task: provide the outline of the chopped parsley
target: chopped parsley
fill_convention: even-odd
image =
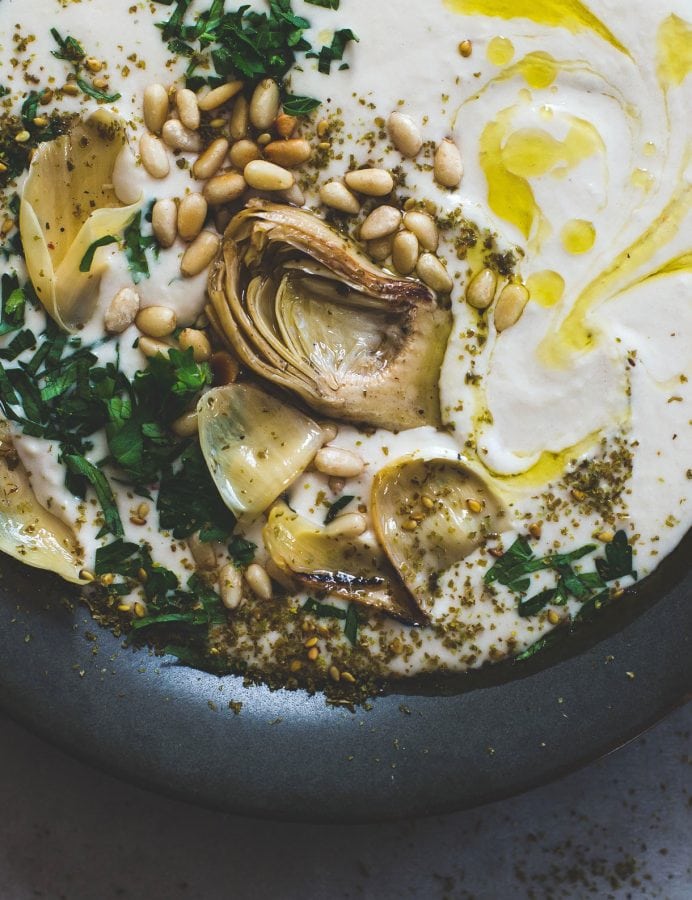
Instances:
[[[79,271],[83,273],[88,273],[91,269],[96,251],[101,247],[110,245],[118,242],[118,238],[112,235],[105,235],[92,243],[87,249],[79,265]]]
[[[135,215],[130,223],[126,228],[123,235],[125,248],[125,252],[133,282],[137,285],[141,280],[150,278],[150,272],[147,252],[151,250],[157,257],[159,250],[159,246],[153,234],[142,235],[142,211]]]
[[[241,568],[249,566],[254,559],[257,545],[250,541],[238,536],[234,536],[230,542],[228,547],[229,553],[236,567]]]
[[[81,43],[70,34],[64,38],[54,27],[50,32],[59,49],[51,51],[53,56],[72,64],[75,76],[75,82],[83,93],[101,102],[114,102],[121,98],[121,93],[108,94],[97,88],[81,76],[83,62],[86,57],[86,52]]]
[[[339,514],[346,507],[355,499],[353,495],[343,495],[332,504],[327,512],[324,520],[325,524],[330,524]]]
[[[308,598],[302,607],[302,611],[313,615],[317,618],[332,618],[344,621],[344,634],[352,645],[357,644],[357,638],[360,621],[355,603],[350,603],[345,611],[342,609],[331,604],[322,603],[312,598]]]

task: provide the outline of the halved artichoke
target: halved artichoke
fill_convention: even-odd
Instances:
[[[29,276],[39,299],[52,318],[65,330],[72,331],[87,321],[93,312],[102,269],[94,261],[87,272],[79,271],[90,247],[100,240],[119,236],[139,207],[138,203],[125,207],[117,200],[112,183],[115,162],[126,141],[124,124],[105,110],[99,110],[85,121],[78,121],[68,133],[39,147],[23,190],[20,208],[20,232]]]
[[[415,456],[404,457],[378,472],[373,483],[371,495],[371,511],[374,529],[380,544],[398,575],[422,610],[429,610],[432,603],[436,577],[455,563],[461,561],[480,545],[488,535],[498,533],[506,528],[506,514],[502,502],[487,482],[454,455],[441,454],[430,458]]]
[[[54,572],[66,580],[75,583],[85,583],[79,574],[83,567],[82,551],[73,532],[68,526],[40,504],[34,495],[27,472],[14,451],[7,423],[0,420],[0,550],[25,564]]]
[[[358,603],[376,611],[385,613],[412,625],[425,623],[426,618],[403,587],[380,548],[360,538],[349,539],[330,533],[328,528],[318,526],[297,514],[282,501],[272,508],[263,531],[264,544],[274,563],[300,586],[316,591],[323,591]]]
[[[221,497],[240,522],[248,524],[266,510],[307,466],[323,443],[322,428],[307,416],[251,384],[231,384],[214,389],[203,395],[198,404],[199,437],[203,454]]]
[[[451,327],[451,313],[440,306],[432,292],[416,280],[395,278],[376,266],[350,241],[306,210],[256,200],[230,221],[219,256],[210,273],[211,320],[236,353],[254,373],[298,395],[312,409],[332,417],[395,430],[440,423],[438,388],[439,373]]]

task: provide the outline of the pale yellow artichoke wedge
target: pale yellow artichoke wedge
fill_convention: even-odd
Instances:
[[[209,282],[212,322],[242,361],[253,373],[299,396],[311,409],[330,417],[395,430],[440,423],[438,388],[439,374],[451,326],[451,312],[441,306],[431,290],[416,280],[397,278],[374,265],[355,244],[308,211],[261,201],[255,201],[231,220]]]
[[[85,121],[78,121],[68,133],[52,141],[41,144],[37,151],[22,193],[20,208],[20,232],[29,276],[39,299],[52,318],[66,331],[73,331],[90,319],[95,304],[102,270],[95,261],[85,273],[79,269],[91,245],[110,236],[117,239],[141,205],[123,206],[116,197],[112,182],[115,162],[126,141],[124,124],[105,110],[99,110]]]
[[[26,471],[14,452],[7,423],[0,420],[0,551],[30,566],[51,571],[72,583],[85,583],[80,574],[83,567],[82,551],[73,532],[67,525],[39,503],[34,494]]]

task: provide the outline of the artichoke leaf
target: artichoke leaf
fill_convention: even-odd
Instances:
[[[35,496],[26,470],[14,452],[7,423],[0,421],[0,551],[30,566],[51,571],[72,583],[86,583],[80,574],[83,568],[82,551],[72,530],[60,519],[40,504]]]
[[[361,538],[345,539],[342,535],[330,534],[329,529],[312,523],[292,510],[284,502],[279,502],[271,510],[263,532],[264,544],[274,563],[300,586],[310,590],[320,591],[355,602],[374,611],[386,614],[412,625],[425,624],[426,618],[403,587],[377,544],[371,545]]]
[[[139,202],[124,207],[117,198],[111,184],[115,162],[126,141],[124,124],[104,110],[100,110],[85,121],[80,121],[65,135],[39,146],[23,190],[20,205],[20,232],[28,273],[38,298],[52,318],[66,331],[73,331],[86,322],[93,313],[103,268],[96,258],[88,272],[80,272],[80,265],[90,246],[106,236],[119,236],[141,206]]]
[[[251,384],[230,384],[209,391],[199,400],[198,413],[200,445],[209,470],[223,500],[241,523],[249,524],[266,510],[307,467],[324,441],[321,427],[307,416]]]
[[[486,480],[469,465],[451,453],[443,452],[426,458],[420,454],[401,458],[377,473],[371,489],[371,512],[376,536],[389,561],[421,608],[430,610],[438,576],[482,545],[488,536],[503,532],[507,527],[506,513],[503,503]]]
[[[255,200],[229,222],[220,253],[210,273],[209,293],[215,315],[210,319],[244,364],[259,376],[299,396],[311,409],[330,417],[396,430],[440,423],[438,379],[451,327],[451,312],[441,307],[431,289],[413,279],[396,278],[373,264],[355,244],[308,211]]]

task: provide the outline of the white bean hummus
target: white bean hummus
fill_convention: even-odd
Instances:
[[[611,603],[627,603],[627,587],[654,571],[690,527],[692,287],[692,20],[689,3],[606,0],[405,0],[251,3],[248,12],[274,18],[285,45],[272,61],[239,49],[232,36],[259,23],[230,2],[159,3],[94,0],[4,0],[0,5],[2,248],[0,550],[83,586],[98,617],[195,665],[245,672],[281,685],[365,691],[386,678],[471,668],[532,653]]]

